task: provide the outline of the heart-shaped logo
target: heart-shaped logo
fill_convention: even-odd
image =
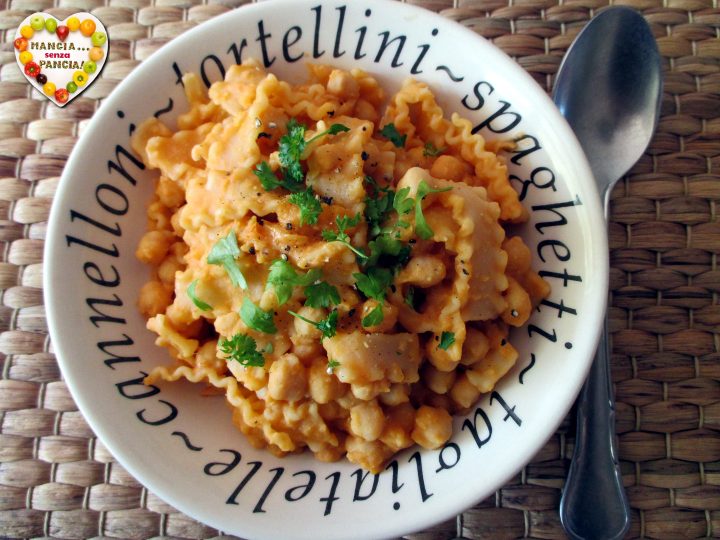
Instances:
[[[61,21],[45,13],[35,13],[24,20],[17,29],[14,41],[15,56],[19,66],[31,84],[43,95],[62,108],[84,91],[99,75],[106,61],[108,52],[108,35],[102,22],[89,13],[77,13]]]

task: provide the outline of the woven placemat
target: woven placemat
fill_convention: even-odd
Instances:
[[[0,0],[0,266],[0,538],[78,538],[103,537],[142,539],[153,537],[212,538],[223,533],[189,519],[146,490],[116,462],[85,423],[60,377],[48,336],[42,298],[43,246],[49,209],[66,157],[104,97],[139,63],[166,42],[203,21],[246,3],[242,0]],[[652,26],[666,68],[662,118],[649,151],[613,193],[610,231],[612,304],[610,309],[620,457],[634,517],[629,537],[666,538],[720,537],[720,270],[717,265],[720,233],[716,200],[720,198],[720,16],[716,0],[628,0],[623,3],[641,11]],[[505,50],[542,85],[549,89],[565,50],[587,21],[608,3],[598,0],[427,0],[413,2],[464,24]],[[113,43],[103,75],[83,95],[61,110],[31,91],[15,63],[11,39],[19,22],[34,11],[47,11],[61,20],[77,11],[89,11],[104,22]],[[574,444],[574,420],[570,416],[522,473],[490,498],[456,518],[411,538],[451,538],[459,533],[468,538],[564,538],[556,509]]]

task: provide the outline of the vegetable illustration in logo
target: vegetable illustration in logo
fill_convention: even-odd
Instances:
[[[107,58],[109,44],[107,32],[102,22],[89,13],[77,13],[64,20],[59,20],[45,13],[35,13],[22,21],[15,33],[13,44],[18,65],[29,82],[43,95],[60,107],[65,106],[87,89],[100,74]]]

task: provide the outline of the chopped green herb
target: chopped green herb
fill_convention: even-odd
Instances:
[[[334,135],[341,132],[349,131],[349,128],[341,124],[334,124],[328,129],[318,134],[306,141],[304,137],[306,129],[304,125],[298,123],[295,119],[291,119],[287,124],[287,134],[281,137],[279,141],[278,152],[279,160],[283,170],[286,181],[294,182],[296,185],[304,183],[305,177],[301,164],[301,160],[308,144],[326,135]]]
[[[305,142],[305,145],[307,145],[322,137],[326,135],[335,135],[342,132],[347,132],[351,129],[342,124],[331,124],[330,128],[314,136],[310,139]]]
[[[303,152],[306,144],[304,137],[306,127],[298,122],[294,119],[290,119],[287,124],[287,133],[280,138],[278,149],[278,155],[280,163],[284,171],[285,178],[299,184],[304,182],[304,173],[300,161]]]
[[[256,305],[247,297],[244,297],[240,312],[240,316],[244,323],[251,329],[269,334],[277,333],[277,329],[274,323],[272,311],[267,311],[263,310]]]
[[[237,361],[242,365],[250,367],[260,367],[264,366],[265,362],[262,352],[257,350],[257,345],[255,340],[251,337],[244,334],[236,334],[228,339],[224,339],[220,340],[219,345],[220,351],[227,356],[227,360]]]
[[[296,183],[294,181],[285,179],[280,180],[272,170],[269,164],[265,160],[257,165],[253,172],[258,178],[266,191],[271,191],[279,187],[282,187],[292,192],[297,192],[301,191],[303,187],[302,184]]]
[[[378,325],[384,320],[383,306],[380,302],[376,307],[371,310],[365,317],[363,317],[361,322],[363,327],[370,327]]]
[[[388,287],[392,284],[393,278],[393,273],[388,269],[380,267],[370,267],[365,274],[361,273],[354,273],[353,276],[356,280],[356,284],[358,288],[365,296],[379,301],[383,301],[385,297],[385,293]]]
[[[338,318],[338,314],[337,310],[333,310],[327,317],[318,321],[313,321],[292,311],[287,311],[292,315],[316,327],[323,334],[323,338],[330,338],[336,335],[336,330]]]
[[[338,233],[328,230],[324,230],[321,232],[323,239],[329,242],[336,241],[342,243],[352,251],[359,257],[366,260],[368,257],[364,252],[351,245],[349,236],[346,232],[346,229],[357,226],[361,217],[359,213],[358,213],[352,218],[346,215],[336,217],[336,224],[338,229]]]
[[[410,191],[410,187],[406,187],[397,191],[397,192],[393,201],[393,207],[398,214],[402,216],[408,213],[413,209],[414,203],[413,199],[408,197]]]
[[[380,134],[391,142],[393,143],[393,145],[399,148],[404,147],[408,135],[400,135],[397,129],[393,123],[391,123],[386,125],[380,130]]]
[[[370,251],[370,255],[366,263],[367,266],[375,266],[381,261],[383,266],[395,267],[399,265],[404,265],[409,259],[411,250],[410,246],[402,243],[397,234],[393,234],[389,232],[384,231],[368,244]]]
[[[322,272],[318,269],[309,270],[306,274],[302,275],[297,272],[289,262],[283,259],[277,259],[271,263],[267,280],[268,289],[272,285],[279,304],[281,305],[287,302],[292,295],[295,286],[307,286],[318,280]]]
[[[436,157],[447,149],[443,147],[441,148],[436,148],[432,142],[429,141],[424,144],[423,156],[428,157]]]
[[[223,265],[234,286],[238,286],[243,289],[247,289],[248,286],[245,278],[241,271],[236,259],[241,253],[237,243],[235,232],[231,231],[227,236],[218,240],[212,248],[207,258],[207,263],[215,265]]]
[[[425,180],[421,180],[418,186],[415,202],[415,231],[421,239],[427,240],[431,238],[434,234],[427,222],[423,214],[422,203],[423,200],[428,194],[446,192],[453,188],[449,187],[441,189],[434,189],[429,186]]]
[[[317,327],[322,333],[324,337],[329,338],[333,337],[336,333],[336,330],[338,318],[338,314],[337,310],[333,310],[326,318],[318,322]]]
[[[414,203],[413,199],[407,197],[410,191],[409,186],[396,192],[386,187],[382,188],[370,177],[366,177],[366,181],[373,186],[375,193],[375,198],[368,197],[365,201],[366,205],[365,214],[369,227],[369,237],[373,239],[368,244],[370,255],[363,265],[367,266],[376,266],[382,256],[382,266],[394,267],[400,264],[404,264],[409,259],[410,247],[402,243],[397,227],[406,228],[410,226],[409,222],[399,219],[390,226],[383,226],[392,210],[394,210],[401,216],[408,213],[413,209]]]
[[[212,310],[212,306],[199,299],[196,294],[196,288],[198,280],[194,280],[187,288],[187,294],[195,306],[202,311],[208,311]]]
[[[376,191],[374,197],[366,197],[365,202],[365,217],[368,224],[368,232],[371,237],[377,236],[381,231],[382,225],[386,220],[393,207],[394,191],[385,188],[380,191]]]
[[[257,176],[261,183],[261,184],[267,192],[282,186],[283,182],[277,178],[267,161],[263,161],[257,164],[253,172]]]
[[[264,189],[269,191],[282,187],[294,193],[301,192],[304,187],[305,175],[302,167],[301,160],[305,151],[307,144],[327,134],[333,135],[343,131],[350,131],[347,127],[341,124],[334,124],[327,130],[315,136],[307,142],[304,138],[306,127],[292,118],[287,124],[287,133],[280,138],[278,148],[278,157],[280,162],[282,179],[278,178],[266,161],[259,163],[253,171],[260,181]]]
[[[341,300],[337,288],[323,281],[308,286],[306,286],[304,291],[306,298],[305,305],[310,307],[319,308],[327,308],[339,304]]]
[[[328,359],[327,368],[327,372],[330,373],[336,368],[340,366],[340,362],[336,360]]]
[[[300,211],[300,224],[302,225],[306,224],[313,225],[317,223],[318,218],[322,211],[322,208],[320,202],[316,197],[312,189],[308,186],[307,190],[297,193],[291,194],[288,198],[289,202],[299,207]]]
[[[443,331],[441,335],[440,342],[438,346],[440,349],[445,350],[449,349],[449,347],[455,343],[455,334],[452,332]]]
[[[257,176],[265,190],[269,191],[281,185],[281,183],[272,170],[268,162],[264,161],[256,165],[253,173]]]

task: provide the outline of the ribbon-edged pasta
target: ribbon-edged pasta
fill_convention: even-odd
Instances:
[[[193,73],[182,77],[190,108],[172,129],[153,117],[137,128],[132,146],[148,167],[160,170],[154,197],[148,208],[148,229],[135,255],[152,268],[152,278],[140,291],[139,306],[159,344],[168,349],[175,363],[152,370],[145,383],[188,379],[225,393],[235,423],[252,444],[282,455],[308,448],[321,460],[347,459],[378,473],[394,453],[415,444],[438,449],[452,436],[452,414],[465,412],[511,368],[519,356],[508,339],[509,327],[525,324],[534,305],[549,293],[548,286],[530,267],[530,253],[520,237],[507,237],[503,224],[524,221],[527,215],[510,184],[500,145],[490,145],[456,114],[447,120],[428,86],[410,79],[382,108],[386,94],[374,78],[359,70],[344,71],[323,65],[309,65],[309,82],[297,85],[282,81],[253,61],[229,69],[225,78],[206,90]]]

